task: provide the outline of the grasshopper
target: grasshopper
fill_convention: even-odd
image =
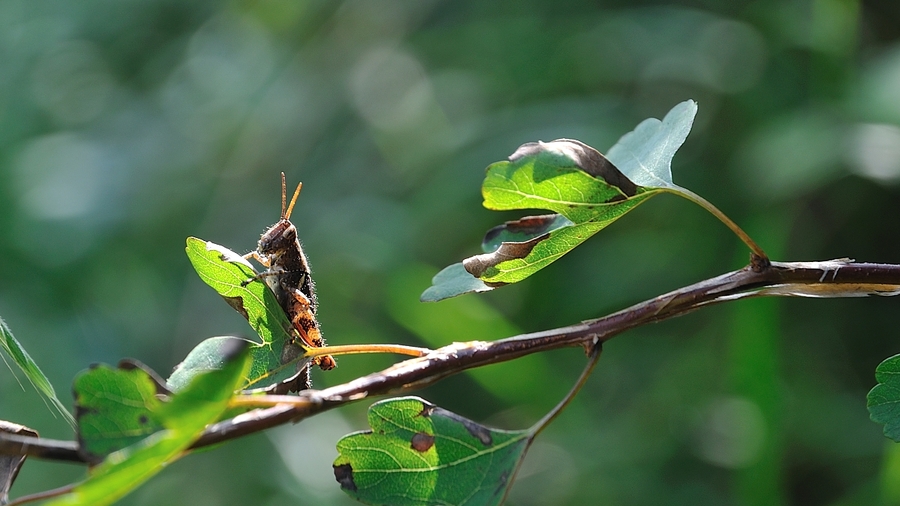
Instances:
[[[290,220],[290,216],[302,186],[302,181],[298,185],[289,204],[286,208],[286,186],[284,173],[281,173],[282,185],[281,217],[279,221],[267,229],[261,236],[256,250],[243,256],[248,259],[252,258],[267,269],[242,283],[243,286],[256,279],[264,279],[275,294],[280,306],[284,310],[306,348],[326,346],[316,316],[318,304],[308,261],[299,241],[296,227]],[[326,371],[336,367],[336,362],[330,354],[313,358],[312,364]],[[307,366],[306,387],[310,387],[309,370]]]

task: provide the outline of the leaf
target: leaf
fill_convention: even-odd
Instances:
[[[867,395],[867,404],[871,420],[884,425],[883,434],[896,442],[900,442],[900,355],[896,355],[883,361],[877,366],[875,376],[878,383]]]
[[[117,369],[104,365],[96,365],[76,376],[73,386],[76,405],[77,431],[80,453],[88,462],[97,463],[111,453],[129,446],[164,428],[158,413],[163,403],[158,396],[168,393],[154,373],[142,365],[132,362],[122,362]]]
[[[482,187],[485,207],[492,210],[547,209],[561,214],[575,223],[582,223],[606,214],[604,204],[613,206],[635,194],[637,190],[631,185],[627,192],[610,182],[592,176],[579,164],[584,159],[592,159],[603,156],[594,149],[577,141],[562,139],[547,143],[541,142],[523,145],[505,161],[495,163],[489,166]]]
[[[645,201],[656,193],[647,192],[638,195],[607,209],[608,214],[593,221],[566,226],[525,242],[504,242],[495,252],[471,257],[463,261],[466,270],[490,286],[499,286],[503,284],[517,282],[530,276],[567,253],[626,213]]]
[[[652,118],[641,123],[631,132],[622,137],[606,156],[582,142],[569,139],[524,144],[506,161],[489,165],[482,189],[485,207],[492,210],[545,209],[559,214],[526,217],[491,229],[482,241],[486,254],[471,257],[463,261],[465,270],[484,285],[463,276],[457,268],[439,274],[421,299],[432,301],[475,291],[486,291],[502,285],[523,280],[548,265],[651,197],[664,191],[672,192],[699,203],[703,200],[672,182],[671,159],[688,135],[698,107],[690,99],[675,106],[662,121]]]
[[[494,288],[469,273],[461,262],[449,266],[443,269],[432,278],[432,286],[425,290],[420,297],[420,301],[425,302],[434,302],[466,293],[488,291]]]
[[[572,221],[559,214],[548,214],[550,215],[529,216],[516,220],[508,221],[489,230],[482,241],[482,249],[487,253],[494,252],[505,242],[525,242],[560,228],[575,225]]]
[[[55,408],[66,420],[72,427],[76,425],[73,417],[58,398],[52,385],[31,357],[14,337],[6,323],[0,317],[0,346],[13,360],[25,374],[31,384],[52,403]]]
[[[295,374],[298,368],[305,364],[302,360],[296,365],[302,355],[301,348],[295,345],[283,347],[281,356],[276,354],[274,347],[231,336],[217,336],[205,340],[198,344],[176,368],[166,381],[167,388],[173,391],[180,391],[198,374],[221,368],[225,360],[224,350],[228,349],[232,340],[246,341],[250,346],[251,366],[242,389],[252,388],[261,384],[273,384],[286,379]]]
[[[640,123],[633,131],[623,136],[607,153],[607,158],[626,176],[637,185],[650,188],[660,188],[679,189],[672,180],[671,161],[676,151],[681,147],[690,131],[698,109],[696,102],[688,100],[678,104],[669,111],[662,121],[655,118],[649,118]]]
[[[499,210],[538,208],[556,211],[562,218],[544,216],[530,219],[536,222],[528,241],[503,241],[495,251],[463,260],[463,264],[467,271],[491,287],[522,280],[548,265],[656,193],[624,183],[626,179],[596,150],[577,141],[562,139],[547,143],[540,142],[523,145],[507,161],[493,164],[488,168],[482,190],[485,208]],[[491,236],[514,230],[521,231],[524,224],[520,221],[507,223],[501,232],[490,231],[484,241],[492,246],[496,243]],[[606,174],[615,184],[589,174],[588,170],[597,174]],[[550,230],[536,235],[542,229]]]
[[[217,244],[191,237],[187,239],[186,253],[201,279],[215,290],[237,311],[245,318],[261,338],[262,343],[254,343],[251,351],[252,365],[243,388],[274,382],[304,365],[301,360],[305,352],[300,339],[295,339],[295,330],[268,285],[260,279],[255,277],[257,273],[248,261],[236,253]],[[200,343],[176,369],[167,381],[170,389],[177,390],[184,386],[197,372],[216,367],[225,360],[219,349],[229,337],[214,337]],[[299,362],[299,367],[287,367]]]
[[[187,387],[173,396],[169,402],[161,403],[155,411],[158,421],[164,429],[131,446],[111,454],[99,465],[94,468],[87,480],[79,484],[70,492],[47,504],[55,506],[101,506],[111,504],[128,493],[161,470],[164,466],[180,457],[201,434],[207,425],[216,421],[226,409],[234,391],[238,389],[249,368],[249,348],[245,342],[234,340],[227,354],[228,359],[223,368],[198,375]]]
[[[343,490],[356,499],[368,504],[404,506],[423,505],[463,505],[472,506],[501,504],[533,436],[531,431],[505,431],[486,427],[415,397],[404,397],[379,402],[370,406],[368,418],[372,430],[347,435],[336,444],[339,454],[333,465],[336,478]]]
[[[248,261],[236,253],[222,246],[195,238],[188,237],[186,251],[191,262],[201,279],[223,297],[229,305],[245,317],[264,343],[270,344],[277,349],[293,341],[294,332],[293,327],[284,312],[280,307],[274,294],[264,281],[253,278],[258,274]]]
[[[8,493],[18,474],[19,470],[28,455],[0,454],[0,504],[7,504],[8,500]],[[0,420],[0,431],[9,434],[33,437],[38,437],[38,433],[30,428],[17,424]]]

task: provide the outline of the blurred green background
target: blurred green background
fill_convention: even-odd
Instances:
[[[604,151],[646,116],[662,117],[677,102],[693,97],[701,107],[693,131],[674,161],[675,181],[705,196],[743,226],[777,260],[848,258],[900,263],[900,3],[845,0],[625,2],[346,1],[0,0],[0,313],[69,403],[72,376],[90,364],[134,356],[165,376],[196,343],[213,335],[253,333],[243,320],[195,276],[183,252],[185,237],[195,235],[245,253],[279,216],[279,171],[305,186],[293,215],[317,279],[324,336],[333,344],[390,342],[432,346],[547,329],[606,314],[636,302],[746,264],[749,252],[722,225],[693,205],[670,196],[655,199],[536,276],[516,286],[430,305],[417,301],[438,269],[477,252],[485,229],[522,213],[491,213],[480,206],[482,170],[526,142],[570,136]],[[864,403],[878,362],[899,351],[896,299],[741,301],[626,333],[608,344],[597,370],[573,406],[536,441],[507,502],[514,505],[858,505],[900,504],[900,452],[869,419]],[[183,459],[121,502],[130,505],[354,504],[333,481],[334,442],[344,433],[365,428],[366,402]],[[582,351],[571,348],[447,379],[420,394],[431,401],[481,422],[514,429],[529,426],[562,397],[585,363]],[[28,425],[49,437],[71,439],[71,430],[8,372],[0,372],[0,418]],[[16,496],[61,485],[83,476],[83,467],[29,460],[12,492]],[[394,357],[341,357],[338,370],[314,375],[316,386],[332,385],[387,366]]]

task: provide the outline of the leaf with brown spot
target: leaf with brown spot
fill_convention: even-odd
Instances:
[[[354,492],[358,489],[353,479],[353,470],[351,464],[344,464],[342,465],[337,465],[333,466],[333,469],[336,481],[340,484],[341,488]]]
[[[428,434],[420,432],[413,435],[411,442],[411,448],[418,452],[422,453],[426,452],[433,447],[435,439],[433,435]]]
[[[524,242],[549,233],[559,228],[575,225],[569,220],[560,214],[547,214],[549,215],[527,216],[517,220],[508,221],[489,230],[485,235],[482,242],[482,248],[485,253],[495,252],[504,242]]]
[[[270,392],[277,392],[291,388],[292,378],[306,361],[302,344],[288,318],[278,303],[275,295],[264,280],[255,277],[257,273],[246,259],[221,245],[191,237],[187,239],[186,252],[193,266],[202,280],[215,290],[233,308],[246,319],[259,336],[262,342],[252,342],[250,354],[252,358],[251,367],[243,388],[263,389]],[[178,366],[167,380],[167,386],[174,391],[184,387],[198,374],[221,367],[227,361],[222,351],[230,346],[232,340],[241,338],[225,336],[210,338],[198,344]]]
[[[641,123],[610,149],[606,156],[580,141],[569,139],[524,144],[506,160],[489,165],[482,187],[485,208],[496,210],[542,209],[558,213],[515,220],[490,230],[482,241],[486,253],[463,260],[464,272],[455,264],[434,277],[433,285],[423,293],[422,300],[434,301],[470,292],[480,292],[523,280],[556,260],[651,197],[663,192],[675,193],[695,201],[696,196],[672,183],[671,159],[689,134],[697,108],[696,103],[689,100],[677,105],[661,120],[651,118]]]
[[[441,504],[475,506],[500,504],[505,496],[515,473],[533,437],[533,430],[507,431],[489,428],[415,397],[405,397],[378,402],[370,407],[368,418],[372,430],[347,435],[337,443],[339,456],[334,463],[335,476],[344,491],[356,499],[368,504],[404,506]]]
[[[77,428],[79,451],[88,462],[96,463],[102,460],[106,455],[129,446],[162,429],[162,425],[155,414],[162,404],[158,394],[165,392],[156,375],[145,366],[133,360],[120,364],[119,368],[102,365],[95,366],[78,374],[74,380],[73,389],[75,397]]]
[[[502,262],[507,261],[526,258],[539,243],[549,238],[551,234],[547,233],[523,242],[503,242],[498,249],[493,252],[471,257],[464,260],[463,264],[467,271],[476,277],[481,278],[489,268],[493,267]]]

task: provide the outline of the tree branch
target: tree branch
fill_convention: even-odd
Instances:
[[[448,376],[473,368],[511,360],[530,354],[564,347],[583,346],[587,349],[633,327],[678,316],[707,305],[754,296],[784,296],[839,297],[900,294],[900,265],[890,264],[855,263],[847,259],[820,262],[773,262],[766,266],[752,265],[672,291],[601,318],[555,329],[515,336],[491,342],[454,343],[417,358],[406,360],[384,370],[324,390],[305,390],[294,396],[255,396],[252,402],[270,405],[209,426],[192,448],[201,448],[291,422],[296,422],[313,415],[373,396],[406,392],[419,389]],[[27,454],[38,458],[82,462],[75,443],[0,434],[0,453]]]

